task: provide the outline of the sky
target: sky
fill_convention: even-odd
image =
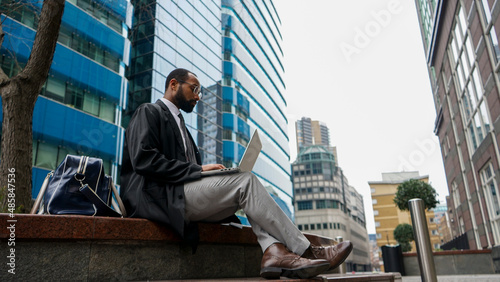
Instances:
[[[375,233],[369,181],[381,181],[384,172],[418,171],[421,176],[428,175],[430,183],[437,191],[440,202],[444,204],[448,191],[438,138],[433,132],[436,115],[416,9],[414,1],[402,0],[274,0],[274,4],[281,20],[282,46],[284,57],[288,126],[290,142],[291,162],[296,159],[295,122],[304,116],[324,122],[330,129],[331,146],[337,146],[338,162],[350,184],[363,195],[368,233]]]

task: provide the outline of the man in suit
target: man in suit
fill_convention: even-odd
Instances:
[[[201,172],[211,170],[225,168],[220,164],[211,164],[201,165],[200,153],[186,127],[180,110],[190,114],[201,97],[201,86],[195,74],[185,69],[176,69],[169,74],[166,81],[164,97],[154,103],[147,103],[138,107],[131,120],[125,135],[121,177],[121,195],[126,208],[131,217],[145,218],[168,225],[188,241],[196,241],[197,236],[196,221],[219,222],[233,216],[240,207],[245,212],[264,253],[261,265],[261,277],[278,279],[280,275],[299,278],[309,278],[341,264],[347,257],[352,249],[352,244],[347,241],[340,244],[325,247],[313,246],[282,211],[255,176],[249,172],[207,177],[201,177]]]

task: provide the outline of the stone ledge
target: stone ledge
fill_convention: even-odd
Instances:
[[[0,214],[0,221],[7,223],[7,220],[18,220],[15,223],[16,228],[15,235],[16,239],[45,239],[68,240],[74,239],[81,240],[129,240],[152,241],[168,241],[173,243],[177,243],[182,241],[180,237],[167,227],[145,219],[123,218],[98,217],[74,215],[47,215],[15,214],[15,218],[10,218],[8,214]],[[255,236],[250,227],[245,226],[241,229],[231,226],[224,226],[219,224],[199,223],[200,235],[200,243],[207,243],[249,244],[254,245],[258,244]],[[9,230],[3,228],[0,232],[0,239],[7,239],[10,235]]]
[[[199,223],[200,241],[197,252],[193,255],[189,246],[181,244],[182,240],[169,228],[145,219],[116,218],[70,215],[45,215],[15,214],[15,218],[10,218],[8,214],[0,214],[1,226],[9,226],[9,220],[15,220],[15,247],[8,246],[8,240],[11,234],[9,229],[3,227],[0,231],[0,264],[6,266],[10,248],[15,248],[15,259],[16,273],[15,277],[10,275],[4,267],[0,273],[0,281],[9,281],[13,279],[21,281],[78,280],[83,281],[121,281],[187,279],[205,279],[259,277],[262,251],[250,227],[239,228],[220,224]],[[316,244],[333,244],[333,239],[309,234],[305,234],[310,241]]]
[[[50,215],[16,214],[14,218],[10,218],[8,213],[0,213],[0,222],[7,222],[7,220],[16,220],[16,239],[26,239],[85,240],[128,240],[151,241],[166,241],[174,243],[178,243],[182,242],[181,238],[169,228],[157,223],[145,219],[133,218],[119,218],[91,216],[71,215]],[[241,229],[237,227],[225,225],[209,223],[199,223],[200,243],[245,244],[254,245],[258,245],[257,239],[250,227],[244,225]],[[326,245],[336,243],[333,239],[307,233],[303,233],[309,240],[317,245]],[[0,229],[0,239],[8,239],[10,234],[8,229]]]

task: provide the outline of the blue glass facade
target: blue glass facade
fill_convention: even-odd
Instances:
[[[185,115],[186,124],[201,150],[203,163],[222,163],[222,104],[220,83],[221,75],[221,39],[220,16],[221,12],[220,1],[182,1],[164,0],[156,1],[144,0],[142,1],[133,1],[134,7],[134,24],[131,36],[132,45],[131,68],[128,76],[131,86],[128,106],[124,119],[124,128],[128,124],[128,120],[139,105],[145,102],[154,102],[164,96],[166,76],[175,68],[183,68],[194,71],[203,87],[203,98],[198,104],[193,114]]]
[[[124,0],[114,0],[111,6],[108,1],[70,0],[66,2],[57,46],[49,76],[35,105],[33,121],[33,197],[37,196],[40,187],[47,173],[58,165],[67,154],[75,154],[97,156],[104,160],[106,174],[112,175],[117,180],[121,152],[123,129],[121,125],[121,114],[126,102],[126,94],[128,90],[128,82],[125,76],[125,70],[129,63],[130,43],[127,39],[131,18],[126,16],[133,10],[131,4]],[[27,62],[38,24],[37,18],[42,2],[34,1],[26,1],[16,10],[8,9],[10,1],[1,0],[0,5],[2,12],[3,29],[6,34],[1,51],[1,67],[7,75],[12,76],[20,71],[17,65],[23,67]]]
[[[140,0],[134,2],[134,26],[130,36],[132,44],[131,67],[128,75],[130,90],[123,126],[127,126],[129,118],[140,104],[155,101],[164,95],[166,75],[175,68],[186,68],[196,73],[203,87],[203,97],[193,113],[185,116],[187,127],[193,135],[202,154],[202,163],[222,163],[229,167],[238,164],[253,130],[259,129],[264,136],[264,148],[254,171],[291,218],[292,187],[290,177],[289,153],[285,107],[282,58],[282,52],[280,47],[279,20],[271,1],[249,3],[250,9],[260,11],[253,14],[249,12],[246,1],[203,1],[199,0],[183,1],[164,0],[160,1]]]
[[[275,197],[283,209],[289,208],[288,213],[293,218],[291,173],[289,158],[289,141],[287,131],[288,122],[285,114],[286,102],[284,97],[285,87],[283,76],[284,71],[282,63],[283,53],[281,48],[280,19],[271,1],[222,0],[222,28],[223,32],[222,43],[223,48],[222,79],[224,106],[223,122],[224,132],[224,157],[236,163],[242,156],[244,146],[254,130],[258,129],[263,137],[263,149],[254,169],[254,172]]]
[[[203,87],[203,97],[193,113],[185,116],[187,126],[200,148],[204,163],[223,163],[227,166],[236,166],[253,131],[259,129],[263,142],[263,150],[254,171],[281,207],[292,218],[292,185],[290,179],[289,153],[285,107],[281,39],[278,16],[271,1],[230,1],[212,0],[208,1],[142,0],[67,0],[55,55],[49,76],[35,107],[33,130],[33,184],[35,197],[45,175],[69,153],[102,157],[106,171],[118,181],[124,130],[137,106],[145,102],[153,102],[164,95],[166,75],[175,68],[186,68],[196,73]],[[27,61],[38,23],[36,15],[41,7],[41,2],[33,5],[26,5],[11,14],[1,15],[6,38],[1,50],[1,67],[10,77],[18,72],[17,63],[22,67]],[[0,7],[4,7],[12,1],[0,0]]]

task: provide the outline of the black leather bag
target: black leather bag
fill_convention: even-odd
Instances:
[[[102,160],[97,158],[82,156],[67,155],[64,161],[52,172],[48,174],[41,189],[33,207],[31,213],[57,214],[58,215],[67,214],[123,217],[125,211],[118,193],[115,188],[111,177],[105,174]],[[112,193],[115,194],[118,205],[113,201]],[[43,201],[43,207],[39,208],[41,201]],[[112,204],[115,210],[111,208]]]

